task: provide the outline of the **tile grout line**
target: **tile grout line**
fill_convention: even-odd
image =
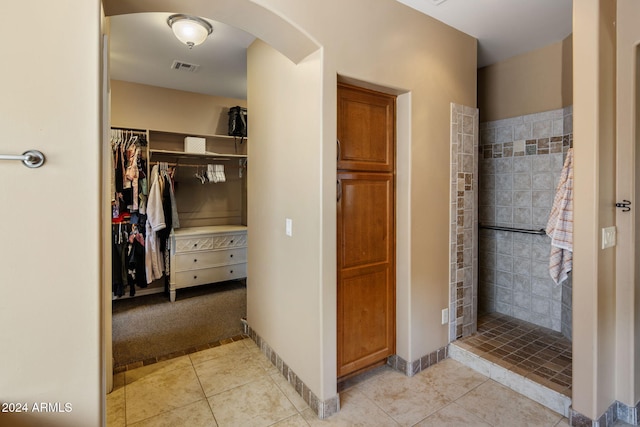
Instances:
[[[192,368],[200,386],[205,400],[208,406],[213,418],[216,425],[219,425],[212,407],[206,394],[206,392],[197,371],[190,353],[188,356]]]

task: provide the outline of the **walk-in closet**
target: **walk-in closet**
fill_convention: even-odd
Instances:
[[[128,366],[160,360],[241,336],[244,330],[243,319],[246,315],[247,242],[248,236],[247,212],[248,136],[248,116],[246,106],[246,56],[244,50],[253,37],[243,34],[237,49],[243,53],[237,83],[220,86],[220,79],[211,78],[212,64],[200,62],[198,73],[191,73],[180,66],[161,71],[156,69],[131,73],[125,62],[140,49],[144,49],[144,41],[132,42],[131,32],[150,25],[167,14],[136,14],[111,17],[110,146],[112,157],[111,185],[112,205],[112,314],[114,371],[126,370]],[[167,43],[166,49],[171,58],[201,58],[210,47],[198,46],[191,49],[169,34],[166,41],[154,40],[155,45]]]

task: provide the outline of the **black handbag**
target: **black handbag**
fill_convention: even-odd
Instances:
[[[239,106],[234,107],[230,108],[228,114],[229,118],[228,123],[228,135],[238,137],[247,137],[247,109]]]

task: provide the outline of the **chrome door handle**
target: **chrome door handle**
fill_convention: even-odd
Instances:
[[[43,165],[45,161],[45,157],[43,153],[37,150],[29,150],[20,155],[0,155],[0,160],[18,160],[22,161],[24,165],[30,168],[37,168]]]

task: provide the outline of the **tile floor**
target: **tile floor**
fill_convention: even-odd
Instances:
[[[243,426],[439,426],[569,426],[566,418],[478,373],[454,360],[448,359],[410,378],[387,367],[382,367],[351,380],[340,387],[341,409],[339,413],[325,420],[319,419],[249,338],[238,341],[119,373],[115,377],[114,391],[107,396],[107,426]]]
[[[498,313],[492,313],[479,317],[478,322],[478,332],[470,336],[456,341],[455,345],[537,383],[571,398],[572,376],[572,346],[571,341],[564,337],[561,333]]]

